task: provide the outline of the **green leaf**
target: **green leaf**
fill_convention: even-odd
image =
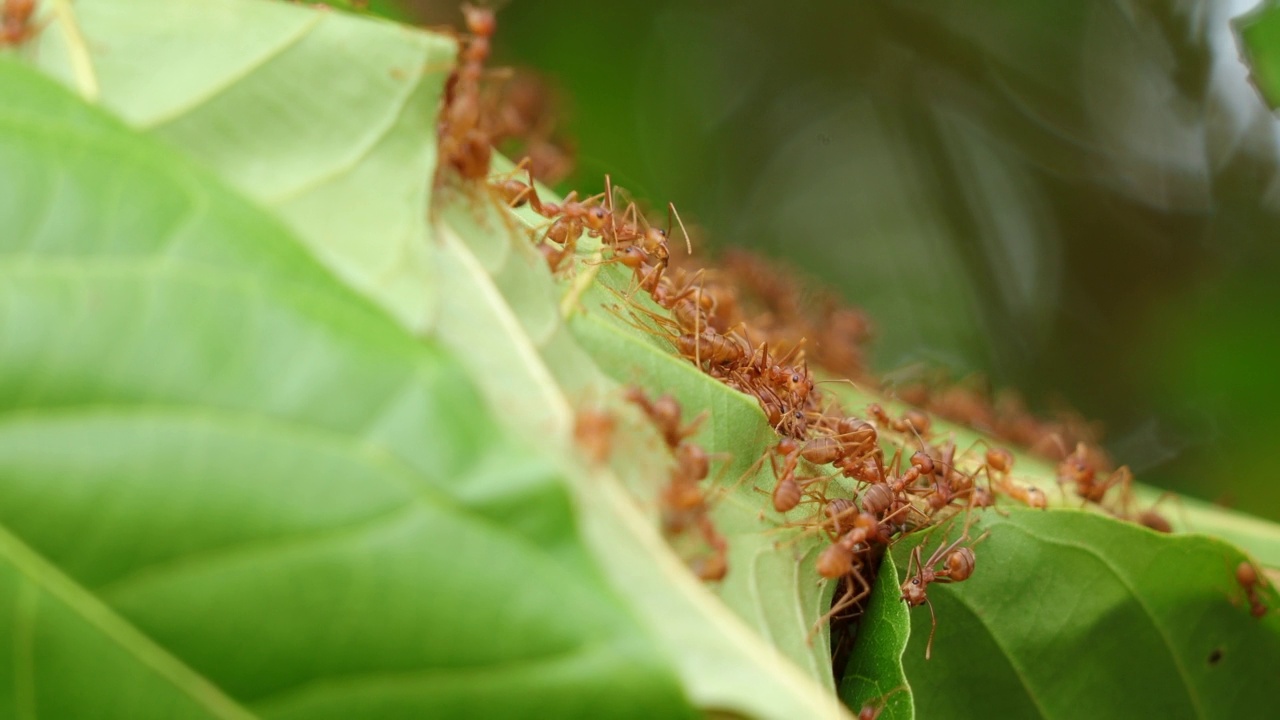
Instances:
[[[930,621],[927,607],[913,608],[913,629],[905,660],[920,715],[926,717],[1262,717],[1274,703],[1273,673],[1280,656],[1280,615],[1274,612],[1261,619],[1252,617],[1234,570],[1245,556],[1221,540],[1196,535],[1166,535],[1078,510],[1012,510],[1007,518],[987,512],[970,533],[991,532],[976,548],[977,565],[973,576],[963,583],[930,585],[927,591],[938,621],[931,661],[923,658]],[[905,568],[914,545],[929,553],[943,540],[936,534],[893,548],[898,565]],[[1277,596],[1270,588],[1262,594],[1273,609]]]
[[[30,72],[3,60],[0,70],[0,214],[9,229],[0,239],[0,484],[0,635],[14,640],[0,664],[0,715],[8,717],[383,717],[413,715],[681,715],[689,710],[668,661],[623,599],[605,582],[576,532],[571,493],[561,470],[499,429],[458,364],[432,342],[422,342],[317,265],[287,230],[154,141],[142,139]]]
[[[1242,52],[1249,64],[1254,84],[1268,104],[1274,109],[1280,107],[1280,5],[1273,0],[1269,0],[1248,14],[1236,19],[1233,23],[1237,31]]]
[[[259,0],[174,1],[170,0],[90,1],[70,3],[40,35],[31,55],[43,70],[85,93],[93,86],[102,104],[135,128],[149,131],[214,170],[221,178],[281,219],[321,262],[351,286],[370,296],[409,328],[423,329],[439,311],[425,216],[435,164],[435,116],[456,47],[450,39],[390,23],[314,7],[306,8]],[[82,67],[72,61],[86,56]]]
[[[446,188],[437,199],[428,194],[434,172],[435,107],[449,64],[432,64],[453,42],[393,26],[295,8],[268,12],[239,0],[175,3],[129,27],[135,3],[88,0],[76,3],[77,22],[102,88],[102,103],[212,168],[229,183],[285,220],[315,255],[349,285],[392,313],[404,328],[436,340],[460,357],[498,420],[568,474],[581,515],[579,530],[599,569],[664,648],[698,706],[766,717],[837,716],[842,712],[829,691],[832,676],[821,640],[805,642],[811,623],[820,613],[824,594],[802,577],[791,548],[775,549],[756,513],[768,498],[752,497],[749,528],[733,559],[743,577],[756,577],[753,568],[769,568],[751,583],[764,591],[749,598],[750,614],[737,618],[691,575],[656,530],[651,503],[670,456],[660,447],[647,448],[645,460],[625,466],[626,481],[609,472],[589,474],[568,458],[573,418],[579,404],[617,397],[617,385],[603,374],[562,322],[557,309],[559,293],[539,255],[485,194]],[[753,413],[754,434],[708,446],[714,452],[730,449],[741,468],[758,458],[768,431],[758,410],[738,397],[738,413]],[[157,80],[157,93],[135,79],[136,68],[196,62],[209,65],[177,89]],[[248,30],[238,23],[252,24],[261,49],[227,72],[216,72],[219,53]],[[386,129],[379,142],[399,149],[376,159],[398,165],[384,173],[376,162],[367,173],[345,170],[371,163],[369,113],[392,120],[372,124]],[[805,675],[748,627],[763,628],[770,640],[779,624],[784,651],[804,663]],[[76,87],[71,66],[58,66],[58,54],[41,46],[40,63]],[[403,73],[407,62],[377,59],[403,55],[418,61],[408,66],[416,84],[387,82]],[[311,189],[325,186],[335,171],[343,191],[312,196]],[[684,368],[698,387],[731,393]],[[303,206],[279,199],[298,192],[311,199]],[[371,58],[351,59],[368,45],[380,46]],[[260,125],[276,123],[266,140],[254,135]],[[378,208],[393,203],[392,220],[387,222]],[[137,32],[139,43],[109,43]],[[773,598],[787,598],[781,614]],[[49,27],[51,38],[68,28]]]
[[[864,617],[858,628],[851,657],[840,682],[840,698],[849,708],[858,709],[865,707],[882,708],[880,716],[883,720],[909,720],[915,717],[911,687],[904,672],[902,660],[911,632],[910,618],[906,605],[902,602],[898,588],[898,574],[892,554],[885,553]]]
[[[552,608],[522,589],[517,600],[526,624],[547,621],[553,630],[594,602],[584,621],[612,616],[607,652],[638,659],[636,678],[607,680],[617,664],[564,667],[527,681],[552,693],[582,682],[584,703],[612,682],[653,696],[633,712],[678,711],[669,675],[676,672],[688,698],[700,708],[766,717],[836,716],[825,631],[810,641],[810,628],[830,603],[832,584],[817,585],[813,564],[822,540],[783,526],[802,520],[808,509],[780,517],[767,507],[772,474],[753,465],[775,437],[752,399],[716,383],[605,308],[618,298],[589,281],[595,271],[581,262],[569,282],[554,283],[528,235],[482,188],[433,190],[435,114],[455,46],[446,38],[330,12],[238,0],[188,2],[77,0],[43,33],[32,57],[47,71],[208,168],[281,221],[308,252],[287,243],[265,243],[251,227],[199,246],[200,262],[241,271],[265,262],[274,282],[327,295],[336,283],[308,255],[374,306],[343,296],[365,314],[321,336],[253,337],[280,366],[270,379],[337,393],[329,402],[283,408],[310,423],[337,423],[336,434],[351,433],[350,397],[387,398],[397,376],[387,350],[415,334],[449,371],[447,380],[410,385],[371,440],[389,443],[413,471],[456,484],[463,507],[478,502],[500,527],[513,526],[599,595]],[[696,439],[721,457],[713,518],[730,540],[730,576],[717,587],[698,583],[656,530],[656,494],[671,458],[633,413],[617,407],[619,382],[675,393],[690,414],[711,411]],[[199,402],[222,402],[217,392],[242,391],[243,357],[223,368],[226,349],[243,347],[242,313],[214,301],[194,301],[130,338],[192,362],[212,389]],[[875,591],[851,667],[878,685],[841,683],[852,707],[883,697],[890,717],[912,714],[901,663],[905,609],[884,582]],[[256,472],[225,470],[245,483],[301,467],[332,485],[332,515],[380,498],[354,479],[378,473],[318,449],[332,438]],[[598,402],[615,409],[624,423],[610,468],[588,469],[572,453],[571,432],[579,406]],[[121,454],[118,464],[194,474],[213,456],[230,463],[244,454],[200,436],[171,438],[147,428],[171,455]],[[1280,555],[1280,530],[1229,514],[1192,507],[1187,515],[1218,523],[1271,563]],[[318,706],[359,715],[362,702],[393,709],[399,689],[381,685],[343,704],[321,694],[268,710],[308,715]],[[528,559],[512,569],[508,552],[478,543],[489,551],[460,558],[532,584],[562,582],[554,572]],[[327,343],[352,344],[378,372],[339,380],[323,351]],[[185,216],[119,203],[130,222],[151,224],[147,237],[167,237]],[[176,391],[148,362],[130,356],[110,363],[135,366],[130,387],[143,394]],[[280,412],[264,378],[255,377],[257,396],[238,413]],[[495,685],[492,675],[438,680],[463,694]],[[472,639],[476,645],[507,644],[522,632],[516,622]],[[398,424],[423,408],[434,408],[436,424],[411,433]],[[284,627],[292,637],[325,626],[325,619],[302,614]],[[211,604],[240,576],[202,577]],[[356,431],[358,455],[381,469],[387,457],[366,447],[371,438]],[[420,539],[418,546],[456,546],[461,530]],[[123,312],[100,323],[102,332],[138,326]],[[1032,465],[1033,481],[1053,489],[1052,468]],[[473,571],[456,564],[435,570],[455,583]],[[458,360],[479,394],[472,394],[440,350]],[[253,419],[235,415],[218,427],[255,430]],[[466,605],[510,621],[507,605]],[[161,502],[152,522],[186,519]],[[97,346],[70,346],[67,357],[102,356]],[[608,267],[599,273],[616,287],[625,287],[626,275]],[[455,632],[428,608],[432,632]],[[78,376],[69,389],[96,387],[95,378]],[[334,593],[333,582],[307,587],[312,594]],[[113,178],[97,184],[127,198]],[[478,591],[510,603],[509,590]],[[64,384],[56,363],[47,387]],[[32,199],[15,194],[14,207],[30,208]],[[471,427],[460,435],[445,430],[452,422]],[[316,494],[301,482],[291,497]]]

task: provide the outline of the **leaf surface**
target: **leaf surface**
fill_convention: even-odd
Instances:
[[[170,0],[94,0],[74,3],[41,33],[31,55],[44,71],[83,91],[89,73],[103,105],[135,128],[146,130],[208,166],[225,181],[272,212],[337,276],[375,300],[409,328],[422,329],[438,312],[424,208],[430,199],[435,157],[435,116],[456,47],[451,39],[319,7],[306,8],[259,0],[174,1]],[[89,59],[85,70],[71,62],[79,53]]]
[[[576,533],[571,492],[563,472],[497,426],[459,365],[434,343],[421,341],[318,265],[290,232],[166,148],[138,136],[29,71],[3,60],[0,70],[0,214],[12,223],[0,246],[0,626],[16,645],[0,664],[0,714],[9,717],[385,717],[410,715],[685,714],[690,709],[664,654],[599,572]]]
[[[914,607],[911,639],[904,658],[921,717],[1254,717],[1266,715],[1273,702],[1274,671],[1280,664],[1280,615],[1273,611],[1262,619],[1252,617],[1234,570],[1245,556],[1221,540],[1195,535],[1165,535],[1080,510],[1011,510],[1008,517],[987,513],[970,533],[991,532],[976,548],[977,564],[974,575],[963,583],[930,585],[927,592],[939,619],[931,661],[923,657],[930,622],[927,607]],[[906,568],[912,545],[919,543],[927,557],[943,539],[937,534],[894,547],[899,568]],[[1261,591],[1269,607],[1276,608],[1275,591]]]
[[[132,78],[137,67],[199,61],[217,66],[221,46],[238,43],[236,15],[244,0],[175,3],[156,18],[141,18],[139,43],[115,42],[110,58],[98,55],[111,38],[129,38],[128,15],[138,11],[128,3],[101,0],[77,3],[76,20],[100,80],[102,104],[213,169],[224,180],[282,218],[324,265],[390,313],[408,330],[432,338],[461,357],[490,409],[504,426],[534,446],[572,479],[584,542],[613,585],[661,641],[695,703],[707,707],[767,717],[836,716],[843,712],[828,691],[832,682],[821,639],[811,646],[804,638],[823,601],[818,587],[795,582],[798,571],[789,547],[761,581],[791,602],[782,625],[788,656],[801,659],[808,676],[792,666],[766,641],[779,631],[779,615],[756,593],[750,616],[736,617],[693,577],[656,532],[651,498],[668,470],[665,449],[651,446],[623,472],[632,479],[590,475],[570,459],[569,441],[575,412],[582,403],[617,397],[616,383],[601,372],[562,321],[556,306],[561,293],[523,232],[483,194],[446,186],[437,199],[430,191],[434,170],[435,106],[452,61],[453,42],[391,25],[307,9],[245,10],[244,21],[262,25],[249,36],[259,49],[228,71],[196,73],[181,89],[159,81],[155,94]],[[742,575],[767,567],[774,539],[760,537],[753,507],[751,530],[740,544]],[[751,439],[729,443],[743,468],[759,455],[760,420]],[[76,87],[75,70],[42,47],[39,57],[44,68]],[[341,181],[341,193],[319,193],[334,177]],[[349,60],[369,45],[379,46],[370,59]],[[174,44],[169,23],[189,25]],[[279,124],[261,138],[254,123]],[[386,143],[397,149],[384,155],[374,151]],[[396,205],[389,215],[377,209],[386,202]],[[377,162],[397,164],[384,174]],[[765,628],[765,639],[752,633],[751,627]],[[753,408],[736,399],[739,412]]]
[[[882,708],[880,716],[884,720],[909,720],[915,716],[911,687],[901,662],[911,633],[910,616],[898,590],[898,574],[893,554],[885,553],[865,614],[866,620],[860,626],[855,637],[851,658],[840,682],[840,697],[849,708],[858,709],[865,707]]]

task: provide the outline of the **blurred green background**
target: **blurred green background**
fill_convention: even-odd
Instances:
[[[924,363],[1018,388],[1040,409],[1060,399],[1105,424],[1107,448],[1144,480],[1280,520],[1280,487],[1269,456],[1280,430],[1280,173],[1280,126],[1251,85],[1229,22],[1254,2],[1019,0],[882,0],[856,3],[564,1],[515,1],[500,7],[495,63],[537,68],[558,83],[571,99],[563,120],[579,149],[577,172],[566,186],[594,193],[605,175],[658,206],[671,199],[714,247],[743,246],[784,259],[871,312],[879,327],[873,362],[881,373]],[[406,0],[400,6],[418,21],[461,26],[457,4]]]

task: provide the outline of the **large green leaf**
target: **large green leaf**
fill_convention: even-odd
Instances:
[[[331,54],[355,43],[406,44],[408,54],[452,44],[380,23],[296,9],[286,13],[246,11],[243,22],[275,27],[254,29],[266,48],[229,73],[196,73],[167,113],[150,109],[162,103],[143,84],[108,80],[129,75],[130,68],[184,63],[221,52],[217,46],[234,45],[243,29],[223,17],[248,3],[239,1],[169,3],[165,22],[141,20],[143,43],[114,43],[110,59],[98,54],[109,38],[128,37],[131,2],[77,2],[77,22],[102,88],[101,99],[141,129],[155,133],[213,168],[228,182],[286,220],[318,258],[352,286],[392,313],[406,329],[435,338],[462,357],[490,407],[508,428],[551,454],[565,454],[577,405],[616,397],[616,386],[578,346],[557,311],[558,290],[525,235],[481,193],[446,187],[436,199],[427,193],[433,173],[434,119],[420,109],[436,99],[449,66],[431,63],[426,51],[416,112],[403,111],[405,89],[391,82],[364,83],[367,74],[398,76],[404,65],[364,63],[333,68]],[[655,445],[640,462],[621,463],[622,479],[607,472],[591,476],[567,466],[582,512],[582,533],[601,570],[666,646],[691,697],[701,706],[763,716],[832,716],[841,712],[830,691],[831,675],[822,640],[809,645],[805,638],[824,601],[812,582],[796,583],[801,574],[791,548],[775,549],[756,515],[764,497],[739,514],[750,525],[730,560],[754,590],[742,599],[750,611],[736,617],[687,571],[656,531],[651,498],[665,472],[665,451]],[[397,155],[395,172],[351,179],[337,196],[322,195],[303,210],[279,201],[278,184],[302,190],[325,186],[333,169],[366,163],[366,123],[348,119],[357,102],[395,120],[386,135],[397,146],[431,150]],[[687,386],[729,399],[739,418],[750,416],[751,435],[724,435],[725,419],[709,421],[698,438],[712,451],[732,453],[739,473],[761,453],[768,430],[754,405],[667,357],[663,361],[685,373]],[[285,126],[271,132],[290,136],[270,145],[271,164],[297,170],[291,174],[264,167],[252,128],[263,119]],[[348,214],[364,219],[371,205],[395,202],[395,216],[421,219],[425,224],[406,234],[396,222],[349,222]],[[379,281],[388,268],[409,273],[414,301],[405,302],[396,283]],[[40,63],[75,86],[73,69],[58,65],[57,53],[41,47]],[[754,626],[802,663],[808,678],[748,627]],[[305,122],[276,115],[299,99],[304,94]],[[145,39],[167,37],[172,23],[184,25],[182,45]],[[337,84],[373,90],[358,98],[329,89]],[[424,259],[418,270],[402,270],[408,254]],[[280,89],[290,101],[262,103]],[[375,57],[396,56],[397,51],[384,46]],[[319,222],[308,213],[322,205]],[[642,490],[636,497],[622,486]]]
[[[332,717],[680,714],[688,710],[669,663],[623,599],[604,581],[576,532],[570,490],[561,471],[499,429],[459,366],[432,343],[422,343],[315,263],[287,230],[163,147],[137,136],[29,71],[0,61],[0,217],[4,217],[0,294],[0,633],[14,643],[0,663],[0,714],[9,717]]]
[[[1234,571],[1245,556],[1221,540],[1196,535],[1170,536],[1077,510],[1011,510],[1008,517],[987,513],[970,533],[991,532],[976,548],[977,564],[973,577],[962,583],[929,585],[928,594],[939,621],[931,661],[924,658],[930,620],[926,607],[913,609],[913,630],[905,659],[920,714],[925,717],[1262,717],[1272,713],[1275,668],[1280,667],[1280,614],[1254,618]],[[894,551],[899,567],[905,568],[913,545],[929,554],[943,539],[939,534],[899,544]],[[1273,609],[1278,599],[1273,590],[1264,590],[1263,599]]]
[[[589,268],[579,265],[577,279],[555,285],[524,232],[484,192],[448,187],[433,196],[434,113],[454,45],[445,39],[337,14],[238,0],[191,2],[82,0],[46,30],[33,57],[49,72],[215,171],[224,181],[279,217],[318,261],[409,330],[460,357],[490,412],[527,449],[507,456],[503,467],[523,466],[514,476],[498,471],[500,451],[489,455],[445,433],[418,451],[490,458],[487,473],[472,486],[512,522],[572,524],[567,512],[532,511],[524,492],[541,475],[568,479],[578,530],[560,539],[571,547],[580,542],[623,606],[610,609],[638,619],[644,630],[625,636],[647,655],[655,684],[664,677],[645,638],[654,637],[678,672],[687,695],[701,707],[776,718],[839,713],[818,683],[832,686],[825,634],[809,645],[808,630],[830,600],[831,588],[816,585],[812,566],[819,540],[792,541],[753,484],[769,488],[768,472],[738,480],[774,438],[753,400],[713,382],[605,309],[617,297],[591,285],[566,325],[557,309],[563,295],[587,286]],[[588,472],[567,452],[574,413],[584,402],[616,403],[616,384],[633,382],[676,394],[689,412],[712,411],[696,440],[727,458],[719,482],[736,490],[716,499],[715,520],[731,541],[730,576],[715,589],[696,582],[655,530],[653,497],[665,474],[663,450],[622,411],[625,429],[611,469]],[[900,688],[904,606],[893,601],[894,586],[882,583],[865,618],[853,666],[878,684],[843,683],[842,694],[855,707]],[[1274,564],[1277,532],[1272,526],[1192,508],[1244,538],[1234,538]],[[887,716],[910,714],[910,694],[888,696]],[[314,461],[336,480],[349,475],[343,465]],[[154,467],[199,465],[191,459],[163,456]],[[477,400],[441,397],[438,407],[475,406]],[[1036,481],[1052,487],[1050,468],[1032,468]],[[612,267],[602,273],[616,285],[626,280]],[[164,69],[145,83],[139,68]],[[478,434],[487,438],[502,433],[486,423]],[[364,700],[381,703],[388,696],[372,691]],[[314,273],[325,289],[333,284],[324,273]],[[227,311],[212,303],[201,312]]]

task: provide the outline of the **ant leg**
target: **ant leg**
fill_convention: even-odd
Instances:
[[[812,645],[813,638],[825,623],[850,607],[855,605],[870,594],[871,586],[861,574],[862,563],[851,572],[841,577],[846,588],[844,595],[833,605],[831,609],[817,620],[806,637],[806,643]],[[856,592],[855,580],[862,587],[861,591]]]
[[[931,629],[926,647],[926,651],[925,656],[926,660],[931,659],[931,648],[937,626],[936,615],[930,600],[926,597],[926,603],[929,608],[931,615]]]
[[[745,482],[749,478],[753,478],[761,469],[766,458],[768,458],[773,464],[772,448],[768,448],[760,457],[755,460],[752,464],[738,479],[734,484],[727,489],[727,493],[735,490]],[[767,492],[762,490],[753,484],[753,488],[759,492]],[[777,470],[775,463],[774,470],[776,476]]]
[[[1044,455],[1048,454],[1043,446],[1049,444],[1058,450],[1057,460],[1063,460],[1071,454],[1066,448],[1064,440],[1060,434],[1054,432],[1041,437],[1030,449],[1030,453]]]
[[[606,286],[607,290],[624,302],[628,303],[628,311],[636,322],[628,322],[634,327],[650,334],[658,334],[670,340],[679,334],[679,326],[670,318],[650,310],[635,302],[630,302],[628,297],[621,294],[615,289]],[[641,314],[655,324],[660,331],[666,331],[666,333],[660,332],[655,333],[654,329],[639,322]]]

